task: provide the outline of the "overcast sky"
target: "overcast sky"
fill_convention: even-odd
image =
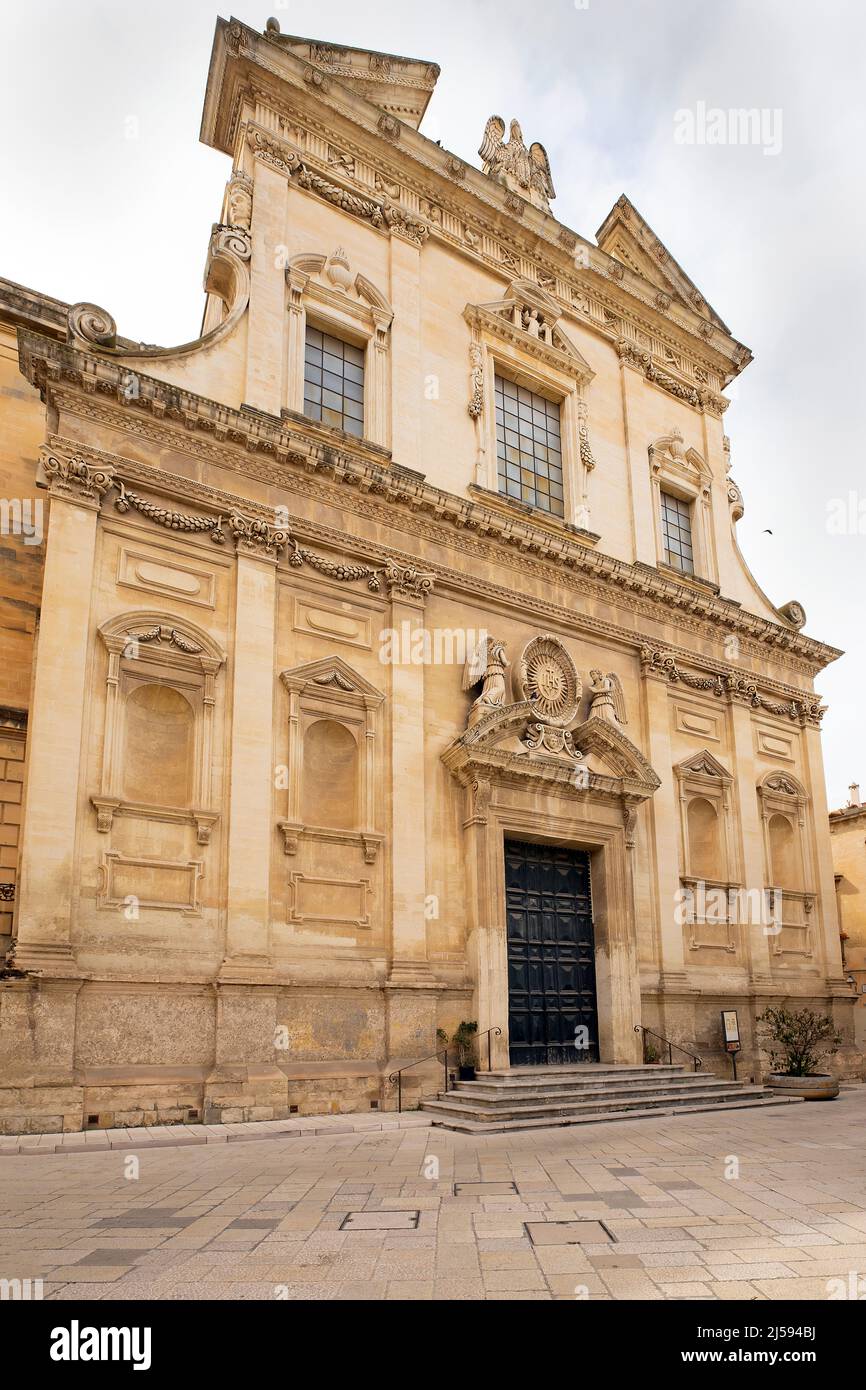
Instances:
[[[866,485],[861,428],[866,390],[863,354],[866,101],[864,78],[865,10],[854,0],[483,0],[374,0],[295,0],[266,4],[235,0],[238,18],[260,30],[273,13],[284,31],[435,60],[443,73],[422,130],[474,164],[486,120],[493,112],[522,120],[525,137],[547,145],[558,193],[555,214],[590,240],[619,194],[625,191],[756,360],[736,386],[726,424],[748,513],[739,528],[741,545],[760,583],[778,605],[797,598],[807,608],[809,633],[848,651],[817,683],[831,708],[824,727],[830,806],[845,805],[849,782],[866,780],[866,645],[861,638],[866,545]],[[219,0],[41,0],[35,5],[0,0],[3,42],[0,52],[0,180],[6,209],[0,221],[0,275],[69,301],[89,300],[110,309],[125,337],[163,344],[186,342],[200,331],[204,256],[230,167],[226,158],[197,144],[213,32]],[[767,155],[760,144],[682,144],[677,139],[677,111],[698,111],[700,102],[710,109],[756,108],[781,114],[781,150]],[[852,515],[843,534],[834,533],[830,508],[850,495]]]

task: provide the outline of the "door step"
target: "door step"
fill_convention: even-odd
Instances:
[[[581,1115],[570,1114],[544,1119],[518,1119],[487,1122],[457,1117],[433,1118],[433,1125],[461,1133],[481,1135],[548,1129],[584,1124],[594,1124],[654,1118],[671,1118],[687,1114],[710,1113],[719,1109],[718,1102],[686,1103],[676,1107],[657,1107],[619,1111],[599,1112]],[[760,1099],[732,1101],[725,1104],[724,1111],[776,1107],[804,1103],[799,1099],[790,1099],[766,1095]],[[426,1113],[435,1103],[427,1101],[422,1108]]]
[[[710,1111],[776,1106],[790,1102],[761,1086],[734,1082],[673,1067],[599,1067],[590,1065],[559,1068],[530,1068],[484,1073],[474,1082],[461,1082],[454,1090],[422,1104],[421,1110],[431,1115],[433,1124],[467,1133],[494,1133],[521,1129],[559,1127],[566,1125]]]

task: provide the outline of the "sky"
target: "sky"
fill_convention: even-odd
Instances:
[[[866,645],[861,641],[866,542],[866,485],[862,436],[866,218],[864,177],[866,9],[855,0],[536,0],[379,0],[363,5],[356,0],[234,0],[238,18],[260,31],[271,14],[291,33],[434,60],[443,70],[422,131],[473,164],[489,115],[520,118],[526,138],[546,145],[558,191],[555,216],[590,240],[621,192],[629,197],[756,361],[733,387],[726,425],[733,447],[733,474],[746,498],[739,543],[761,586],[779,606],[795,598],[807,609],[807,632],[848,653],[816,683],[828,706],[824,739],[830,807],[844,806],[851,782],[866,784],[866,735],[859,719],[866,690]],[[0,186],[6,211],[0,219],[0,275],[69,302],[88,300],[110,310],[123,337],[163,344],[186,342],[200,332],[204,257],[229,171],[227,158],[197,143],[215,19],[233,12],[213,0],[43,0],[33,6],[0,0],[3,41],[0,53]],[[765,112],[765,138],[743,143],[683,142],[683,112],[745,109]]]

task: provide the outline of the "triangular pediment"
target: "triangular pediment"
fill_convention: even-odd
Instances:
[[[732,781],[732,775],[709,750],[704,749],[700,752],[692,755],[676,765],[674,771],[680,778],[693,777],[706,777],[727,783]]]
[[[315,690],[361,699],[373,699],[380,702],[386,697],[339,656],[331,656],[281,673],[281,681],[287,690],[300,692]]]
[[[662,294],[685,305],[728,335],[730,330],[632,203],[623,195],[615,205],[596,235],[599,248],[640,276]]]

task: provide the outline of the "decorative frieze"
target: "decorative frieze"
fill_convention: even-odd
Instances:
[[[267,163],[290,179],[296,178],[300,187],[315,194],[350,214],[368,221],[376,228],[400,235],[418,245],[423,245],[429,235],[429,225],[412,216],[387,198],[377,201],[358,195],[318,173],[304,161],[296,150],[265,131],[252,127],[247,134],[247,140],[255,158]],[[383,120],[392,121],[391,117],[383,116]]]
[[[154,523],[172,531],[188,533],[209,533],[214,543],[221,545],[225,543],[224,517],[209,518],[195,517],[162,508],[153,503],[149,502],[127,487],[119,478],[115,482],[119,495],[114,504],[117,511],[124,514],[132,508]]]
[[[729,673],[715,673],[700,677],[683,670],[672,655],[663,651],[644,647],[640,654],[642,673],[646,676],[655,676],[675,684],[680,683],[692,689],[709,693],[720,699],[725,698],[738,701],[751,707],[804,724],[820,727],[826,708],[818,698],[806,696],[786,702],[771,701],[759,693],[756,676]]]
[[[611,586],[618,590],[624,604],[648,618],[668,619],[674,609],[684,630],[709,635],[720,627],[737,636],[757,655],[767,646],[803,659],[797,667],[809,676],[842,654],[838,650],[748,612],[713,593],[702,593],[667,576],[594,552],[556,530],[475,501],[454,496],[420,479],[408,480],[362,444],[325,448],[305,430],[294,428],[287,422],[234,410],[140,375],[140,394],[131,400],[117,391],[125,370],[119,364],[88,358],[82,353],[21,329],[19,335],[22,365],[28,380],[55,397],[61,380],[77,388],[86,369],[97,375],[97,400],[83,404],[79,395],[75,400],[77,412],[165,447],[176,447],[172,430],[140,418],[146,411],[169,420],[194,420],[205,439],[188,437],[183,448],[197,456],[221,464],[225,458],[224,440],[245,450],[232,463],[239,473],[323,499],[321,479],[306,475],[325,474],[354,493],[353,510],[389,526],[412,524],[409,518],[398,520],[391,508],[396,505],[427,516],[418,519],[417,534],[453,543],[455,528],[464,533],[459,546],[473,556],[494,558],[498,545],[518,548],[524,564],[529,556],[539,557],[531,572],[612,602]],[[347,505],[332,488],[329,495],[335,506]],[[252,461],[256,453],[272,457],[274,463]],[[300,466],[294,474],[286,471],[286,463]],[[218,494],[229,506],[231,498]]]

